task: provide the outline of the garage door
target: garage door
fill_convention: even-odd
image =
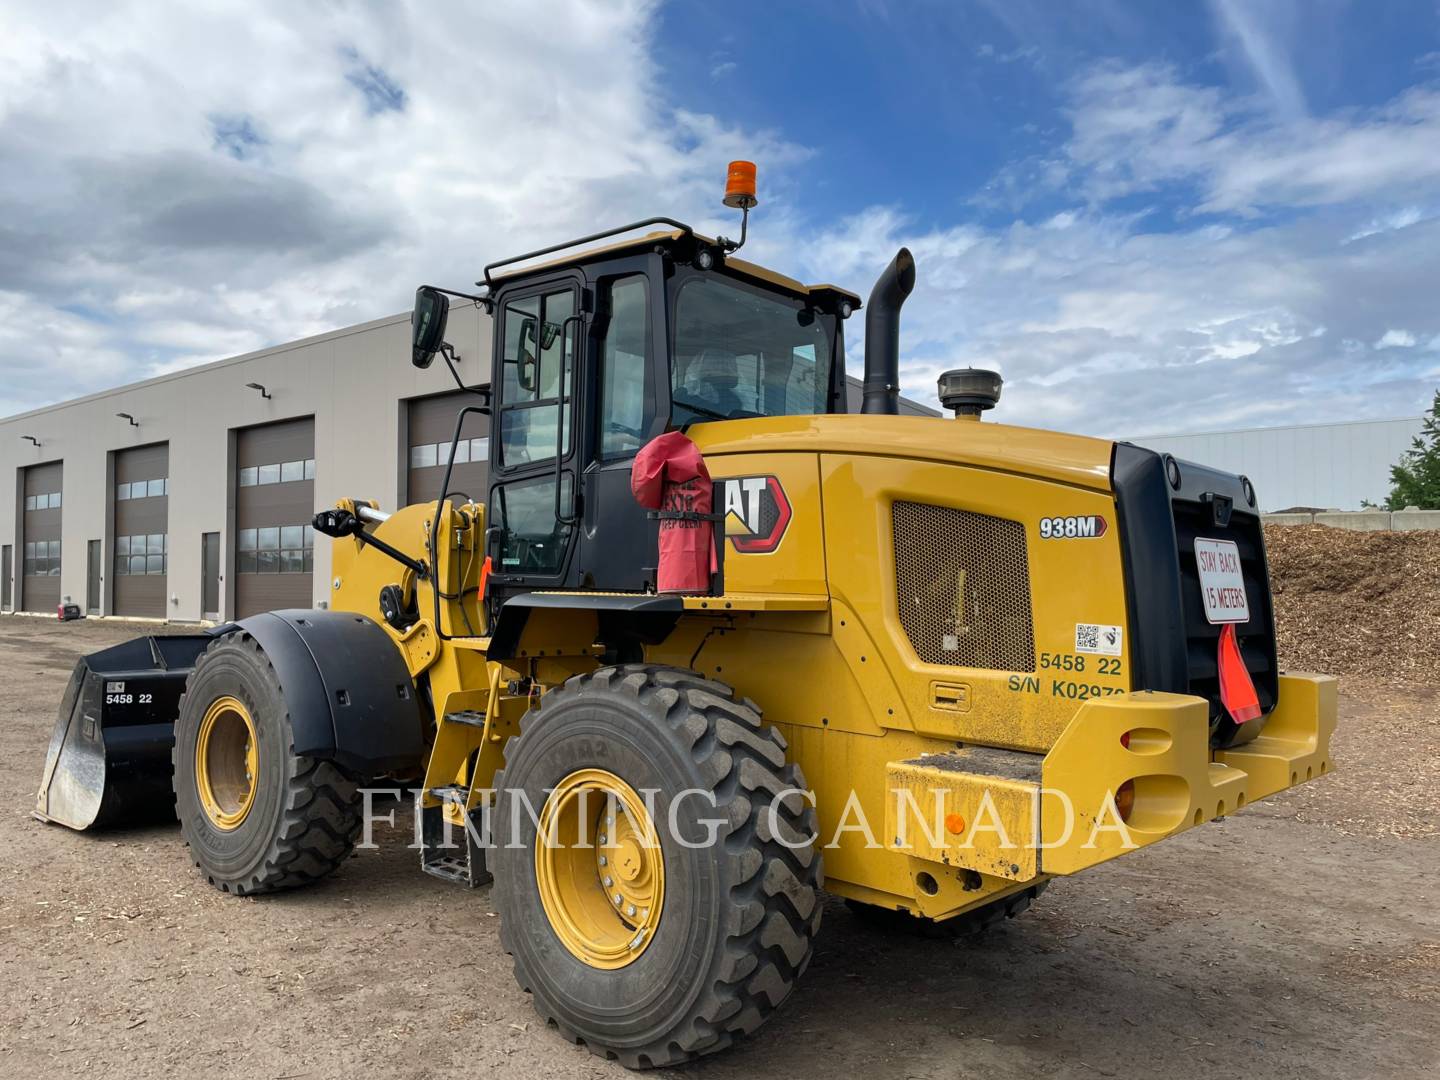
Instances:
[[[27,467],[24,472],[22,539],[22,578],[21,597],[22,611],[54,613],[60,600],[62,488],[62,463],[52,463]]]
[[[236,455],[237,483],[235,554],[235,618],[275,609],[312,606],[313,532],[310,525],[314,512],[314,429],[311,417],[238,430]]]
[[[164,443],[117,452],[115,459],[115,479],[111,584],[114,614],[164,618],[167,614],[169,537],[168,532],[168,445]]]
[[[460,410],[463,406],[480,404],[480,399],[475,394],[456,392],[409,401],[409,431],[407,501],[411,503],[437,499]],[[481,503],[487,500],[489,441],[488,417],[478,414],[467,414],[461,440],[456,447],[455,463],[450,482],[450,491],[462,493]]]

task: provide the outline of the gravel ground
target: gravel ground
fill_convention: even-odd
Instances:
[[[838,1071],[868,1077],[1285,1077],[1434,1077],[1440,1069],[1440,786],[1436,688],[1388,688],[1372,681],[1345,688],[1335,775],[1071,880],[1058,880],[1029,914],[986,936],[955,945],[877,935],[832,901],[810,970],[786,1008],[754,1039],[672,1075],[702,1077],[791,1077]],[[131,625],[0,618],[0,669],[6,673],[0,730],[0,1077],[216,1075],[285,1078],[373,1075],[623,1076],[623,1070],[564,1043],[535,1019],[501,949],[487,889],[468,892],[420,874],[405,834],[379,829],[380,850],[359,853],[336,876],[309,890],[257,900],[221,896],[200,882],[173,827],[83,836],[29,818],[59,695],[76,656],[144,631]]]

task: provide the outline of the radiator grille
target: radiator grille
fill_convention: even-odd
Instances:
[[[902,625],[917,655],[926,663],[1006,671],[1035,671],[1035,656],[1030,583],[1024,526],[1019,522],[951,508],[897,501],[893,506],[897,601]]]

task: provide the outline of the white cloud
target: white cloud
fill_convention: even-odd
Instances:
[[[902,316],[902,379],[907,395],[934,403],[934,378],[944,369],[971,364],[999,368],[1008,383],[997,417],[1024,424],[1113,435],[1354,417],[1357,390],[1375,415],[1409,415],[1430,392],[1426,369],[1406,360],[1376,358],[1359,367],[1337,339],[1377,340],[1391,317],[1432,311],[1429,282],[1440,279],[1440,228],[1387,234],[1372,252],[1341,244],[1346,222],[1297,222],[1249,230],[1194,229],[1165,233],[1136,232],[1133,222],[1099,213],[1079,215],[1064,231],[1018,223],[1002,230],[916,230],[895,211],[871,211],[820,237],[813,257],[817,266],[846,266],[854,276],[872,276],[902,243],[915,252],[919,283]],[[1373,274],[1374,264],[1407,268],[1405,273]],[[857,343],[850,351],[852,373],[858,370],[862,353]],[[857,338],[862,328],[858,316],[849,329]]]
[[[787,218],[783,172],[806,152],[782,138],[667,106],[651,56],[654,4],[640,0],[599,4],[576,0],[456,7],[438,21],[423,3],[354,7],[237,0],[166,11],[132,0],[60,28],[48,3],[22,0],[9,5],[0,47],[0,279],[34,330],[65,328],[64,350],[82,330],[107,351],[104,364],[67,351],[68,370],[57,378],[29,378],[34,342],[0,337],[0,413],[403,309],[419,280],[467,286],[489,259],[655,212],[695,217],[700,227],[719,225],[718,189],[730,157],[757,157],[774,181],[767,209],[775,222]]]
[[[1346,239],[1347,243],[1388,231],[1407,228],[1424,220],[1428,215],[1417,206],[1408,206],[1373,219]]]
[[[1242,0],[1211,0],[1224,35],[1238,45],[1246,62],[1282,113],[1292,117],[1303,115],[1305,111],[1304,95],[1288,56],[1285,39],[1293,34],[1299,13],[1295,5],[1285,0],[1272,0],[1264,4],[1247,3]]]
[[[1381,107],[1353,110],[1324,117],[1278,118],[1214,87],[1182,82],[1173,67],[1157,64],[1127,66],[1107,62],[1088,70],[1072,82],[1069,110],[1074,133],[1051,168],[1062,183],[1080,188],[1097,204],[1127,194],[1153,192],[1174,184],[1197,184],[1202,194],[1192,211],[1203,214],[1252,213],[1275,207],[1319,207],[1382,197],[1433,196],[1440,181],[1440,155],[1432,150],[1440,141],[1440,91],[1430,87],[1412,88]]]
[[[1416,344],[1417,340],[1414,334],[1406,330],[1400,329],[1389,329],[1375,343],[1375,349],[1381,349],[1394,347],[1411,348]]]

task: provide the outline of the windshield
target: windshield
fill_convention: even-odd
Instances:
[[[828,411],[831,365],[831,316],[806,305],[804,301],[767,294],[716,274],[692,278],[681,285],[676,303],[674,356],[671,375],[675,423],[682,424],[710,419],[817,414]]]

